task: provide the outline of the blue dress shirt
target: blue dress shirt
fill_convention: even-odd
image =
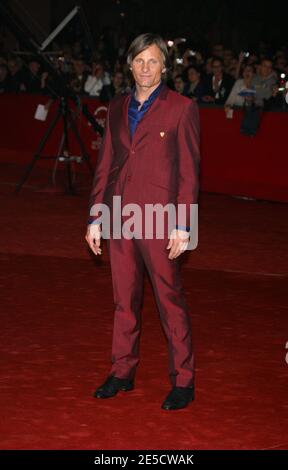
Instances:
[[[160,83],[156,88],[149,96],[147,100],[144,101],[140,109],[138,109],[140,102],[136,100],[135,93],[136,89],[135,84],[132,89],[131,94],[131,98],[128,109],[128,115],[129,125],[131,137],[133,136],[137,126],[139,122],[142,118],[145,113],[149,108],[155,99],[159,94],[163,85],[164,81],[162,79]]]

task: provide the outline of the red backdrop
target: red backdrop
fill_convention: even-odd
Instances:
[[[286,138],[288,131],[288,113],[266,112],[262,114],[260,128],[257,136],[253,137],[244,136],[240,134],[240,125],[242,117],[242,111],[235,112],[232,120],[227,119],[222,108],[200,108],[201,132],[201,189],[207,191],[248,196],[271,200],[288,201],[288,156]],[[48,97],[24,94],[15,95],[2,94],[0,98],[1,113],[0,140],[0,161],[16,161],[28,164],[56,109],[56,101],[51,105],[46,122],[36,121],[34,116],[38,103],[47,104]],[[101,140],[99,134],[95,133],[85,117],[81,115],[78,119],[78,128],[94,165],[97,157],[97,153]],[[107,106],[97,100],[86,98],[84,100],[100,124],[104,125]],[[62,127],[59,123],[45,148],[45,154],[53,155],[57,153],[62,133]],[[73,153],[79,154],[78,145],[72,136],[71,141]],[[45,164],[53,165],[51,161]],[[43,165],[43,161],[36,164]]]

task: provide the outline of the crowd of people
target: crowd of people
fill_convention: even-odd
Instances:
[[[285,100],[286,86],[288,82],[288,69],[287,50],[281,48],[268,55],[263,52],[241,52],[236,54],[230,49],[221,44],[214,45],[207,54],[187,47],[183,38],[179,38],[173,41],[167,41],[171,64],[164,77],[169,87],[203,105],[222,105],[226,109],[254,104],[258,107],[266,110],[278,108],[285,109],[287,105]],[[54,66],[62,75],[68,88],[74,93],[88,95],[106,102],[110,100],[115,94],[124,93],[130,90],[133,85],[132,75],[126,62],[126,55],[127,42],[124,35],[120,40],[112,59],[106,54],[105,41],[99,40],[93,54],[89,53],[83,44],[79,40],[72,45],[63,45],[61,54],[55,52],[51,58]],[[49,94],[55,86],[55,79],[43,67],[38,57],[31,57],[28,61],[16,55],[6,57],[3,53],[0,57],[0,93],[7,92],[19,93],[24,92]]]

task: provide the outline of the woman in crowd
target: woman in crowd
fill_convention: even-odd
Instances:
[[[255,90],[255,70],[253,66],[246,64],[243,69],[242,78],[240,78],[235,82],[233,87],[230,93],[228,98],[225,103],[225,108],[242,107],[246,103],[254,101],[256,105],[259,104],[257,98],[257,94],[253,95],[252,91],[250,96],[239,95],[241,92],[249,90]]]

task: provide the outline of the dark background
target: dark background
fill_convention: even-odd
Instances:
[[[179,0],[82,0],[81,4],[84,9],[93,35],[96,39],[102,32],[109,34],[110,30],[127,33],[131,38],[142,32],[160,32],[165,38],[181,36],[190,38],[194,44],[202,49],[209,44],[220,42],[235,50],[252,49],[262,43],[268,44],[272,49],[287,44],[287,34],[288,7],[286,2],[270,2],[242,0],[238,1],[216,0],[187,1]],[[37,26],[33,23],[34,18],[41,29],[43,39],[67,14],[77,3],[73,0],[66,0],[61,2],[57,0],[21,0],[8,2],[20,11],[28,13],[25,20],[34,33]],[[74,40],[77,26],[73,23],[65,31],[63,40],[70,40],[69,35],[73,35]],[[7,34],[2,19],[0,25],[2,35]],[[79,37],[84,33],[79,26]]]
[[[126,30],[138,32],[150,31],[159,32],[163,34],[177,32],[181,34],[191,33],[196,40],[201,41],[207,39],[228,42],[230,46],[248,45],[247,43],[259,42],[259,38],[266,41],[285,41],[287,36],[288,7],[286,2],[269,2],[245,0],[238,1],[214,0],[134,0],[117,1],[113,0],[100,1],[84,0],[82,3],[91,22],[91,27],[99,29],[106,26],[122,26]],[[51,17],[52,25],[57,23],[69,10],[76,2],[70,1],[60,2],[56,0],[51,0]],[[121,11],[125,15],[121,17]]]

